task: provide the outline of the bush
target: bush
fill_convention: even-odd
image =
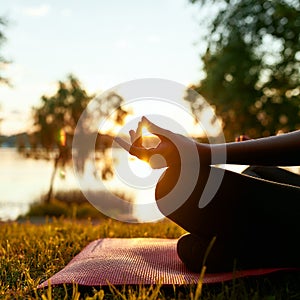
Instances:
[[[88,218],[95,219],[104,219],[108,217],[102,213],[97,209],[88,201],[80,190],[70,190],[66,191],[57,191],[54,195],[50,202],[46,202],[47,196],[46,194],[41,196],[41,198],[31,205],[27,215],[20,217],[60,217],[84,219]],[[100,199],[104,199],[102,208],[107,212],[114,212],[114,214],[123,213],[126,215],[131,215],[131,207],[127,204],[133,202],[133,199],[128,194],[122,193],[115,193],[119,198],[124,199],[123,206],[116,199],[112,194],[106,191],[98,191],[97,195]]]
[[[79,204],[77,203],[70,203],[56,199],[52,199],[50,203],[40,202],[42,203],[34,203],[30,208],[28,212],[24,217],[60,217],[84,219],[90,218],[93,219],[102,219],[107,218],[88,202]]]

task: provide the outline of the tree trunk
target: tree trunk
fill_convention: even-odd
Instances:
[[[45,200],[46,203],[50,203],[51,201],[52,196],[53,192],[53,188],[55,177],[57,170],[58,164],[60,157],[60,155],[59,155],[55,158],[54,162],[54,166],[50,181],[49,192],[48,190],[47,196]]]

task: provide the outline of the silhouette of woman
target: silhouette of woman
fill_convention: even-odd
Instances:
[[[147,118],[143,117],[136,130],[130,130],[131,145],[118,137],[116,141],[131,154],[149,163],[152,168],[167,168],[156,185],[155,196],[158,207],[164,215],[185,229],[189,233],[181,237],[178,242],[177,249],[178,255],[188,268],[193,271],[200,271],[204,263],[209,272],[230,271],[234,268],[243,269],[247,268],[278,267],[300,267],[300,246],[298,240],[300,233],[299,221],[300,217],[300,176],[284,171],[279,170],[277,175],[271,180],[251,176],[217,168],[211,165],[211,154],[215,153],[214,164],[237,164],[255,166],[264,170],[274,166],[300,166],[300,131],[265,138],[222,144],[207,144],[199,143],[189,138],[162,128],[150,122]],[[178,148],[185,149],[186,153],[195,146],[199,155],[200,167],[198,177],[194,188],[180,206],[170,210],[171,202],[176,200],[176,193],[171,193],[175,187],[180,190],[186,189],[186,183],[192,179],[185,175],[185,180],[179,180],[182,169],[182,161],[184,161],[185,169],[193,171],[195,167],[194,158],[189,156],[182,160],[182,152]],[[205,207],[199,207],[199,200],[203,192],[212,167],[217,174],[222,174],[223,178],[213,197]],[[142,128],[145,127],[161,141],[156,147],[148,149],[143,146]],[[226,162],[221,154],[226,149]],[[168,199],[161,204],[160,199]],[[208,255],[206,251],[210,248]],[[275,177],[277,182],[273,181]]]

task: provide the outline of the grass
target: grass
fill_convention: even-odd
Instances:
[[[0,224],[0,299],[40,299],[44,300],[57,299],[184,299],[262,299],[270,300],[275,299],[300,299],[300,273],[279,273],[272,276],[237,280],[224,284],[196,286],[190,285],[174,287],[157,285],[149,286],[129,286],[117,287],[111,286],[104,288],[84,288],[77,286],[62,286],[39,290],[35,289],[39,283],[47,279],[58,271],[64,266],[90,242],[98,238],[111,237],[149,237],[176,238],[185,233],[181,228],[166,220],[157,223],[139,224],[127,224],[107,219],[93,225],[91,221],[85,220],[59,218],[37,225],[28,222],[22,223],[13,222]]]

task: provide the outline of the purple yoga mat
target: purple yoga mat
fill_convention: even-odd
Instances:
[[[49,281],[53,285],[78,283],[79,285],[92,286],[102,286],[110,284],[116,285],[153,284],[159,283],[164,284],[196,284],[199,279],[199,274],[188,271],[178,257],[176,251],[177,239],[141,238],[106,238],[93,241],[87,246],[76,256],[60,271],[38,286],[40,288],[48,286]],[[225,273],[209,274],[205,274],[204,279],[204,283],[213,283],[222,282],[242,277],[263,275],[274,272],[289,269],[275,268],[270,269],[259,269]]]

